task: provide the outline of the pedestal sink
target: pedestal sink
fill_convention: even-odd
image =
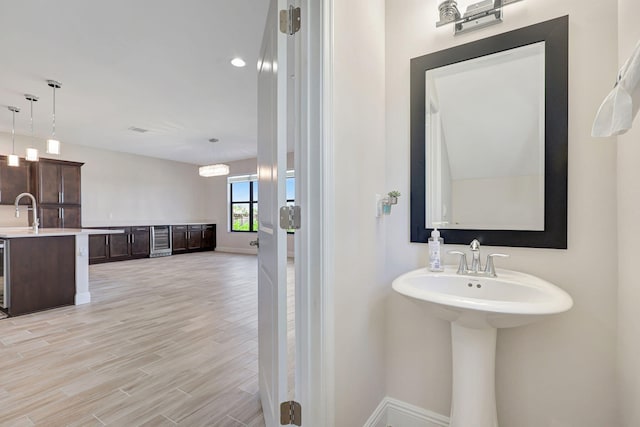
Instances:
[[[532,275],[503,269],[496,269],[497,277],[474,276],[457,274],[454,267],[446,266],[444,272],[431,272],[424,268],[401,275],[391,284],[394,290],[419,302],[435,316],[451,322],[452,341],[453,373],[450,427],[498,427],[495,397],[495,356],[497,328],[516,327],[537,321],[548,315],[560,313],[569,310],[573,304],[572,298],[563,290],[549,282]]]

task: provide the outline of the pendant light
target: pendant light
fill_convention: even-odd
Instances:
[[[38,101],[39,98],[37,96],[29,94],[25,94],[25,98],[30,102],[30,120],[31,136],[32,142],[34,139],[34,131],[33,110],[33,103]],[[38,161],[39,157],[38,152],[39,151],[35,148],[30,147],[26,149],[26,153],[25,160],[33,162]]]
[[[18,107],[10,106],[8,108],[12,113],[13,118],[12,123],[12,154],[8,156],[8,166],[19,167],[19,157],[15,153],[15,114],[21,111]]]
[[[53,119],[52,134],[51,139],[48,139],[47,142],[46,152],[49,154],[53,154],[60,155],[60,141],[55,138],[55,112],[56,104],[55,97],[56,89],[61,88],[61,83],[54,80],[47,80],[47,85],[53,88]]]
[[[229,174],[229,166],[225,164],[210,164],[212,165],[207,165],[199,167],[199,175],[203,177],[223,176]],[[211,138],[208,142],[215,143],[220,140],[216,138]]]

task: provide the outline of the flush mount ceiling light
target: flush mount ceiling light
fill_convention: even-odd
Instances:
[[[25,94],[25,98],[30,102],[30,124],[31,136],[32,142],[34,139],[34,132],[33,111],[33,103],[38,101],[39,98],[37,96],[29,94]],[[26,153],[25,160],[30,161],[38,161],[39,157],[37,149],[30,147],[26,149]]]
[[[203,177],[223,176],[229,174],[229,166],[225,164],[210,164],[212,165],[207,165],[199,167],[199,175]],[[208,142],[215,143],[220,140],[216,138],[211,138]]]
[[[436,24],[436,28],[447,24],[454,23],[454,34],[458,34],[492,25],[502,22],[502,8],[510,4],[518,2],[523,0],[486,0],[469,5],[462,17],[458,9],[456,0],[445,0],[439,4],[438,8],[439,12],[439,20]]]
[[[224,176],[229,174],[229,166],[225,164],[213,164],[199,167],[199,175],[203,177]]]
[[[246,62],[242,59],[238,57],[234,58],[230,61],[233,66],[238,67],[242,67],[246,66]]]
[[[47,80],[47,85],[53,88],[53,111],[52,118],[53,116],[52,125],[52,134],[51,138],[47,140],[47,144],[46,151],[49,154],[53,154],[60,155],[60,141],[55,138],[55,118],[56,104],[55,97],[56,89],[61,88],[61,83],[54,80]]]
[[[15,114],[21,111],[18,107],[10,106],[8,108],[12,113],[12,154],[8,156],[8,166],[19,167],[19,157],[15,153]]]

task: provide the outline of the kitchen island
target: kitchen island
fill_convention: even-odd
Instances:
[[[39,229],[37,233],[30,227],[0,227],[0,238],[4,244],[2,278],[2,309],[12,316],[28,313],[61,306],[85,304],[90,302],[88,258],[88,236],[92,234],[120,234],[122,230],[53,228]]]

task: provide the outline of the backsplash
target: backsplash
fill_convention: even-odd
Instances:
[[[15,210],[14,206],[10,205],[0,205],[0,227],[27,227],[28,223],[27,206],[20,206],[20,217],[18,218],[15,217]]]

